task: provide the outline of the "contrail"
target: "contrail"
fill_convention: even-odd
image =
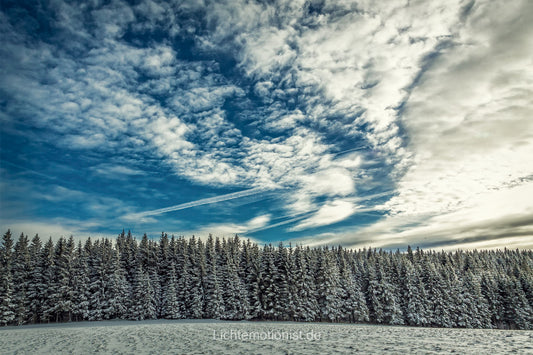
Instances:
[[[143,217],[157,215],[165,213],[194,207],[203,205],[216,203],[220,202],[244,197],[256,194],[267,191],[266,189],[262,188],[253,188],[251,189],[245,190],[227,194],[217,196],[184,203],[164,208],[142,212],[129,214],[128,217],[133,218],[141,218]]]
[[[368,145],[365,145],[361,146],[349,149],[342,151],[340,151],[338,152],[332,154],[336,156],[340,155],[354,151],[358,151],[363,150],[370,149],[372,148]]]

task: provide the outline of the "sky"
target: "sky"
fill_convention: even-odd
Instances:
[[[313,246],[340,245],[351,248],[405,249],[407,245],[444,250],[483,248],[533,248],[533,2],[528,0],[369,1],[327,0],[126,1],[2,0],[0,11],[0,229],[34,236],[114,237],[124,229],[158,238],[162,231],[177,236],[241,236],[262,244],[283,242]]]

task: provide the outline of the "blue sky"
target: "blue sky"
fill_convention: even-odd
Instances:
[[[442,249],[469,248],[533,247],[533,42],[533,4],[529,1],[438,1],[85,1],[2,1],[0,16],[0,165],[0,227],[43,236],[114,236],[123,229],[156,237],[163,231],[176,235],[240,235],[262,243],[282,241],[315,246],[329,244],[359,247],[403,248],[409,245]]]

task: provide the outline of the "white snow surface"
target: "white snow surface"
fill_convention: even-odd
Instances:
[[[228,354],[332,354],[347,353],[370,354],[390,354],[413,353],[436,354],[453,352],[463,354],[533,354],[533,331],[424,328],[351,324],[274,322],[255,322],[245,321],[233,322],[210,320],[154,320],[150,321],[105,321],[4,327],[0,329],[0,354]]]

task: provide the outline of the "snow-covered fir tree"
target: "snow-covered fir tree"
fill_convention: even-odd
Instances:
[[[228,243],[223,254],[222,261],[222,277],[223,287],[222,294],[224,310],[220,318],[231,320],[248,319],[248,297],[246,289],[239,275],[238,268],[235,261],[232,256],[233,255],[231,243]]]
[[[259,245],[238,238],[222,239],[210,237],[205,241],[196,238],[170,237],[163,233],[159,241],[143,236],[139,244],[130,232],[121,232],[115,241],[108,239],[87,240],[75,247],[73,238],[48,239],[43,245],[37,234],[31,241],[22,233],[15,244],[10,230],[3,235],[0,247],[0,325],[110,319],[201,318],[363,322],[420,326],[533,329],[533,251],[519,251],[425,252],[417,248],[415,252],[409,247],[405,253],[369,249],[349,250],[340,247],[324,248]]]
[[[29,248],[30,258],[30,271],[27,296],[29,305],[29,311],[30,313],[27,322],[32,323],[36,323],[40,321],[40,317],[42,313],[43,289],[46,286],[43,284],[42,261],[42,256],[41,251],[42,247],[42,243],[37,233],[33,238]]]
[[[314,275],[310,260],[311,256],[309,250],[305,250],[300,246],[296,246],[294,253],[294,276],[293,285],[295,290],[293,295],[294,299],[294,319],[298,321],[312,321],[316,319],[318,314],[318,305],[316,295],[316,291]]]
[[[403,317],[394,285],[389,279],[390,274],[386,270],[390,270],[382,253],[374,255],[375,262],[368,275],[368,282],[367,297],[372,318],[378,323],[389,324],[404,324]]]
[[[13,238],[9,229],[3,236],[1,245],[0,246],[0,324],[5,325],[12,323],[15,319],[16,303],[17,295],[14,294],[14,287],[12,275],[12,268]]]
[[[265,245],[262,252],[259,279],[259,295],[261,306],[261,318],[266,319],[276,319],[276,307],[278,287],[276,281],[278,272],[275,261],[274,251],[271,245]]]
[[[261,311],[261,304],[259,294],[260,259],[259,258],[260,252],[257,245],[248,240],[248,241],[242,244],[242,250],[240,258],[239,269],[240,277],[248,296],[248,317],[252,319],[260,317]]]
[[[106,308],[103,309],[104,319],[124,319],[129,305],[131,301],[131,291],[130,286],[127,282],[124,270],[123,269],[120,264],[120,259],[118,250],[113,253],[111,262],[112,268],[106,273],[110,274],[106,278],[107,289],[106,298]]]
[[[202,318],[204,305],[204,291],[202,285],[202,281],[204,277],[205,269],[205,261],[202,243],[193,236],[189,241],[187,248],[187,257],[185,261],[188,272],[188,279],[185,297],[185,305],[187,312],[186,314],[188,318]]]
[[[143,268],[141,264],[139,264],[136,271],[134,281],[132,292],[132,300],[128,311],[129,315],[129,319],[135,320],[156,319],[156,302],[152,285],[151,284],[149,275]]]
[[[30,304],[28,294],[28,289],[30,281],[31,265],[31,261],[28,238],[25,234],[21,234],[14,247],[12,269],[13,288],[15,308],[15,323],[18,325],[24,324],[30,315]]]
[[[275,254],[275,263],[277,272],[274,281],[277,286],[277,290],[275,294],[274,309],[274,317],[278,320],[291,320],[295,317],[294,290],[293,283],[294,285],[294,266],[292,262],[292,257],[289,252],[289,250],[280,243]]]
[[[338,248],[338,262],[340,275],[339,276],[341,305],[341,320],[351,322],[366,322],[369,320],[368,309],[361,287],[354,275],[353,267],[347,261],[346,254],[342,248]]]
[[[326,248],[318,250],[318,255],[316,269],[316,292],[319,311],[319,319],[323,321],[337,321],[341,317],[342,307],[340,288],[340,280],[338,266],[334,259],[333,252]]]
[[[40,317],[41,321],[49,323],[51,321],[55,321],[55,314],[56,306],[54,296],[55,279],[54,268],[55,260],[54,243],[50,237],[43,247],[40,260],[41,262],[40,268],[41,276],[41,289],[38,291],[40,295],[41,311]]]
[[[204,287],[204,305],[203,316],[206,318],[219,319],[224,311],[222,294],[221,283],[219,278],[220,274],[217,263],[217,257],[215,249],[215,243],[212,235],[209,235],[206,243],[205,252],[206,271],[203,283]]]
[[[428,324],[427,303],[427,298],[425,288],[420,276],[417,266],[412,264],[413,257],[404,261],[402,265],[401,274],[403,281],[400,287],[400,295],[399,300],[402,307],[403,315],[406,324],[413,326],[423,326]]]
[[[55,317],[55,321],[62,320],[71,321],[73,307],[72,298],[73,294],[72,289],[72,270],[71,266],[74,249],[74,243],[72,238],[67,242],[64,238],[60,238],[55,246],[53,268],[53,283],[51,289],[50,298],[51,306],[52,304],[51,312]]]
[[[171,319],[176,319],[185,318],[181,312],[181,308],[178,300],[177,289],[177,280],[174,262],[171,262],[168,271],[168,277],[166,283],[162,287],[162,296],[161,305],[162,303],[161,316],[162,318]]]
[[[88,319],[89,315],[89,269],[85,250],[82,246],[81,242],[79,242],[75,254],[72,265],[72,284],[73,320],[78,321]]]

